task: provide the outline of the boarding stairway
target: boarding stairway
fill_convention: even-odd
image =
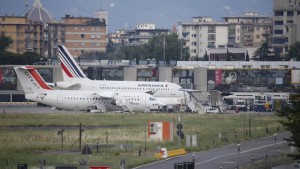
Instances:
[[[192,110],[190,111],[200,114],[205,114],[206,112],[206,111],[203,105],[207,97],[207,94],[202,92],[198,92],[199,91],[195,92],[190,92],[186,93],[185,100],[186,105]]]
[[[129,105],[121,105],[122,108],[124,112],[132,112],[133,111]]]
[[[200,114],[205,114],[206,112],[206,108],[202,105],[214,106],[219,108],[220,109],[220,113],[222,113],[226,111],[226,105],[224,104],[222,96],[220,91],[214,90],[212,90],[208,92],[195,91],[187,92],[186,95],[185,100],[186,104],[191,110],[193,112]]]

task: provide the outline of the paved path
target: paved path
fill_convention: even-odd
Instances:
[[[275,143],[274,136],[267,137],[250,141],[240,143],[240,150],[238,153],[237,145],[235,144],[212,150],[199,152],[193,154],[189,154],[179,157],[172,158],[161,161],[143,166],[137,167],[135,169],[174,169],[174,163],[179,162],[192,161],[192,155],[196,156],[195,157],[195,169],[219,169],[221,165],[223,169],[230,169],[235,168],[239,165],[243,165],[251,163],[252,159],[256,160],[265,159],[267,154],[268,157],[274,156],[278,156],[278,151],[281,153],[286,152],[290,152],[290,148],[287,143],[283,138],[288,138],[290,134],[288,133],[282,133],[277,135],[276,144]]]

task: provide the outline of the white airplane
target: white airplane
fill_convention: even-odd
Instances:
[[[60,109],[69,110],[73,110],[92,111],[98,110],[104,112],[107,110],[115,111],[119,110],[141,112],[148,112],[152,109],[157,109],[164,104],[155,99],[153,96],[146,93],[140,93],[118,92],[110,92],[109,95],[105,92],[88,90],[90,91],[78,90],[55,90],[46,84],[42,77],[40,75],[33,67],[29,66],[21,66],[19,67],[14,67],[15,71],[23,89],[25,93],[25,98],[29,100],[34,101]]]
[[[107,91],[107,95],[110,92],[126,92],[151,93],[156,99],[160,101],[166,105],[181,105],[185,103],[184,100],[185,95],[180,86],[174,83],[166,82],[161,82],[129,81],[120,81],[98,80],[92,80],[87,78],[79,66],[66,48],[65,46],[59,46],[59,54],[60,64],[62,69],[63,75],[63,81],[57,82],[53,85],[62,89],[92,90]]]

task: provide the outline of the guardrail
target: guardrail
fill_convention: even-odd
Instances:
[[[172,157],[182,155],[187,154],[187,153],[185,149],[180,149],[176,150],[172,150],[167,152],[168,153],[168,157]],[[155,157],[159,159],[163,159],[163,155],[162,152],[158,152],[160,153],[156,153],[155,156]]]

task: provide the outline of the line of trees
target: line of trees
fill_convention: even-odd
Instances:
[[[167,65],[172,60],[189,60],[189,54],[187,49],[183,47],[184,45],[182,41],[180,41],[177,34],[173,33],[174,34],[167,35],[163,34],[154,36],[149,42],[138,46],[129,46],[124,44],[116,45],[110,40],[107,45],[107,53],[99,52],[92,52],[86,53],[80,56],[80,59],[85,59],[89,60],[96,59],[100,60],[103,59],[107,59],[130,60],[136,60],[137,64],[141,60],[156,60],[156,64],[160,61],[165,61]]]

